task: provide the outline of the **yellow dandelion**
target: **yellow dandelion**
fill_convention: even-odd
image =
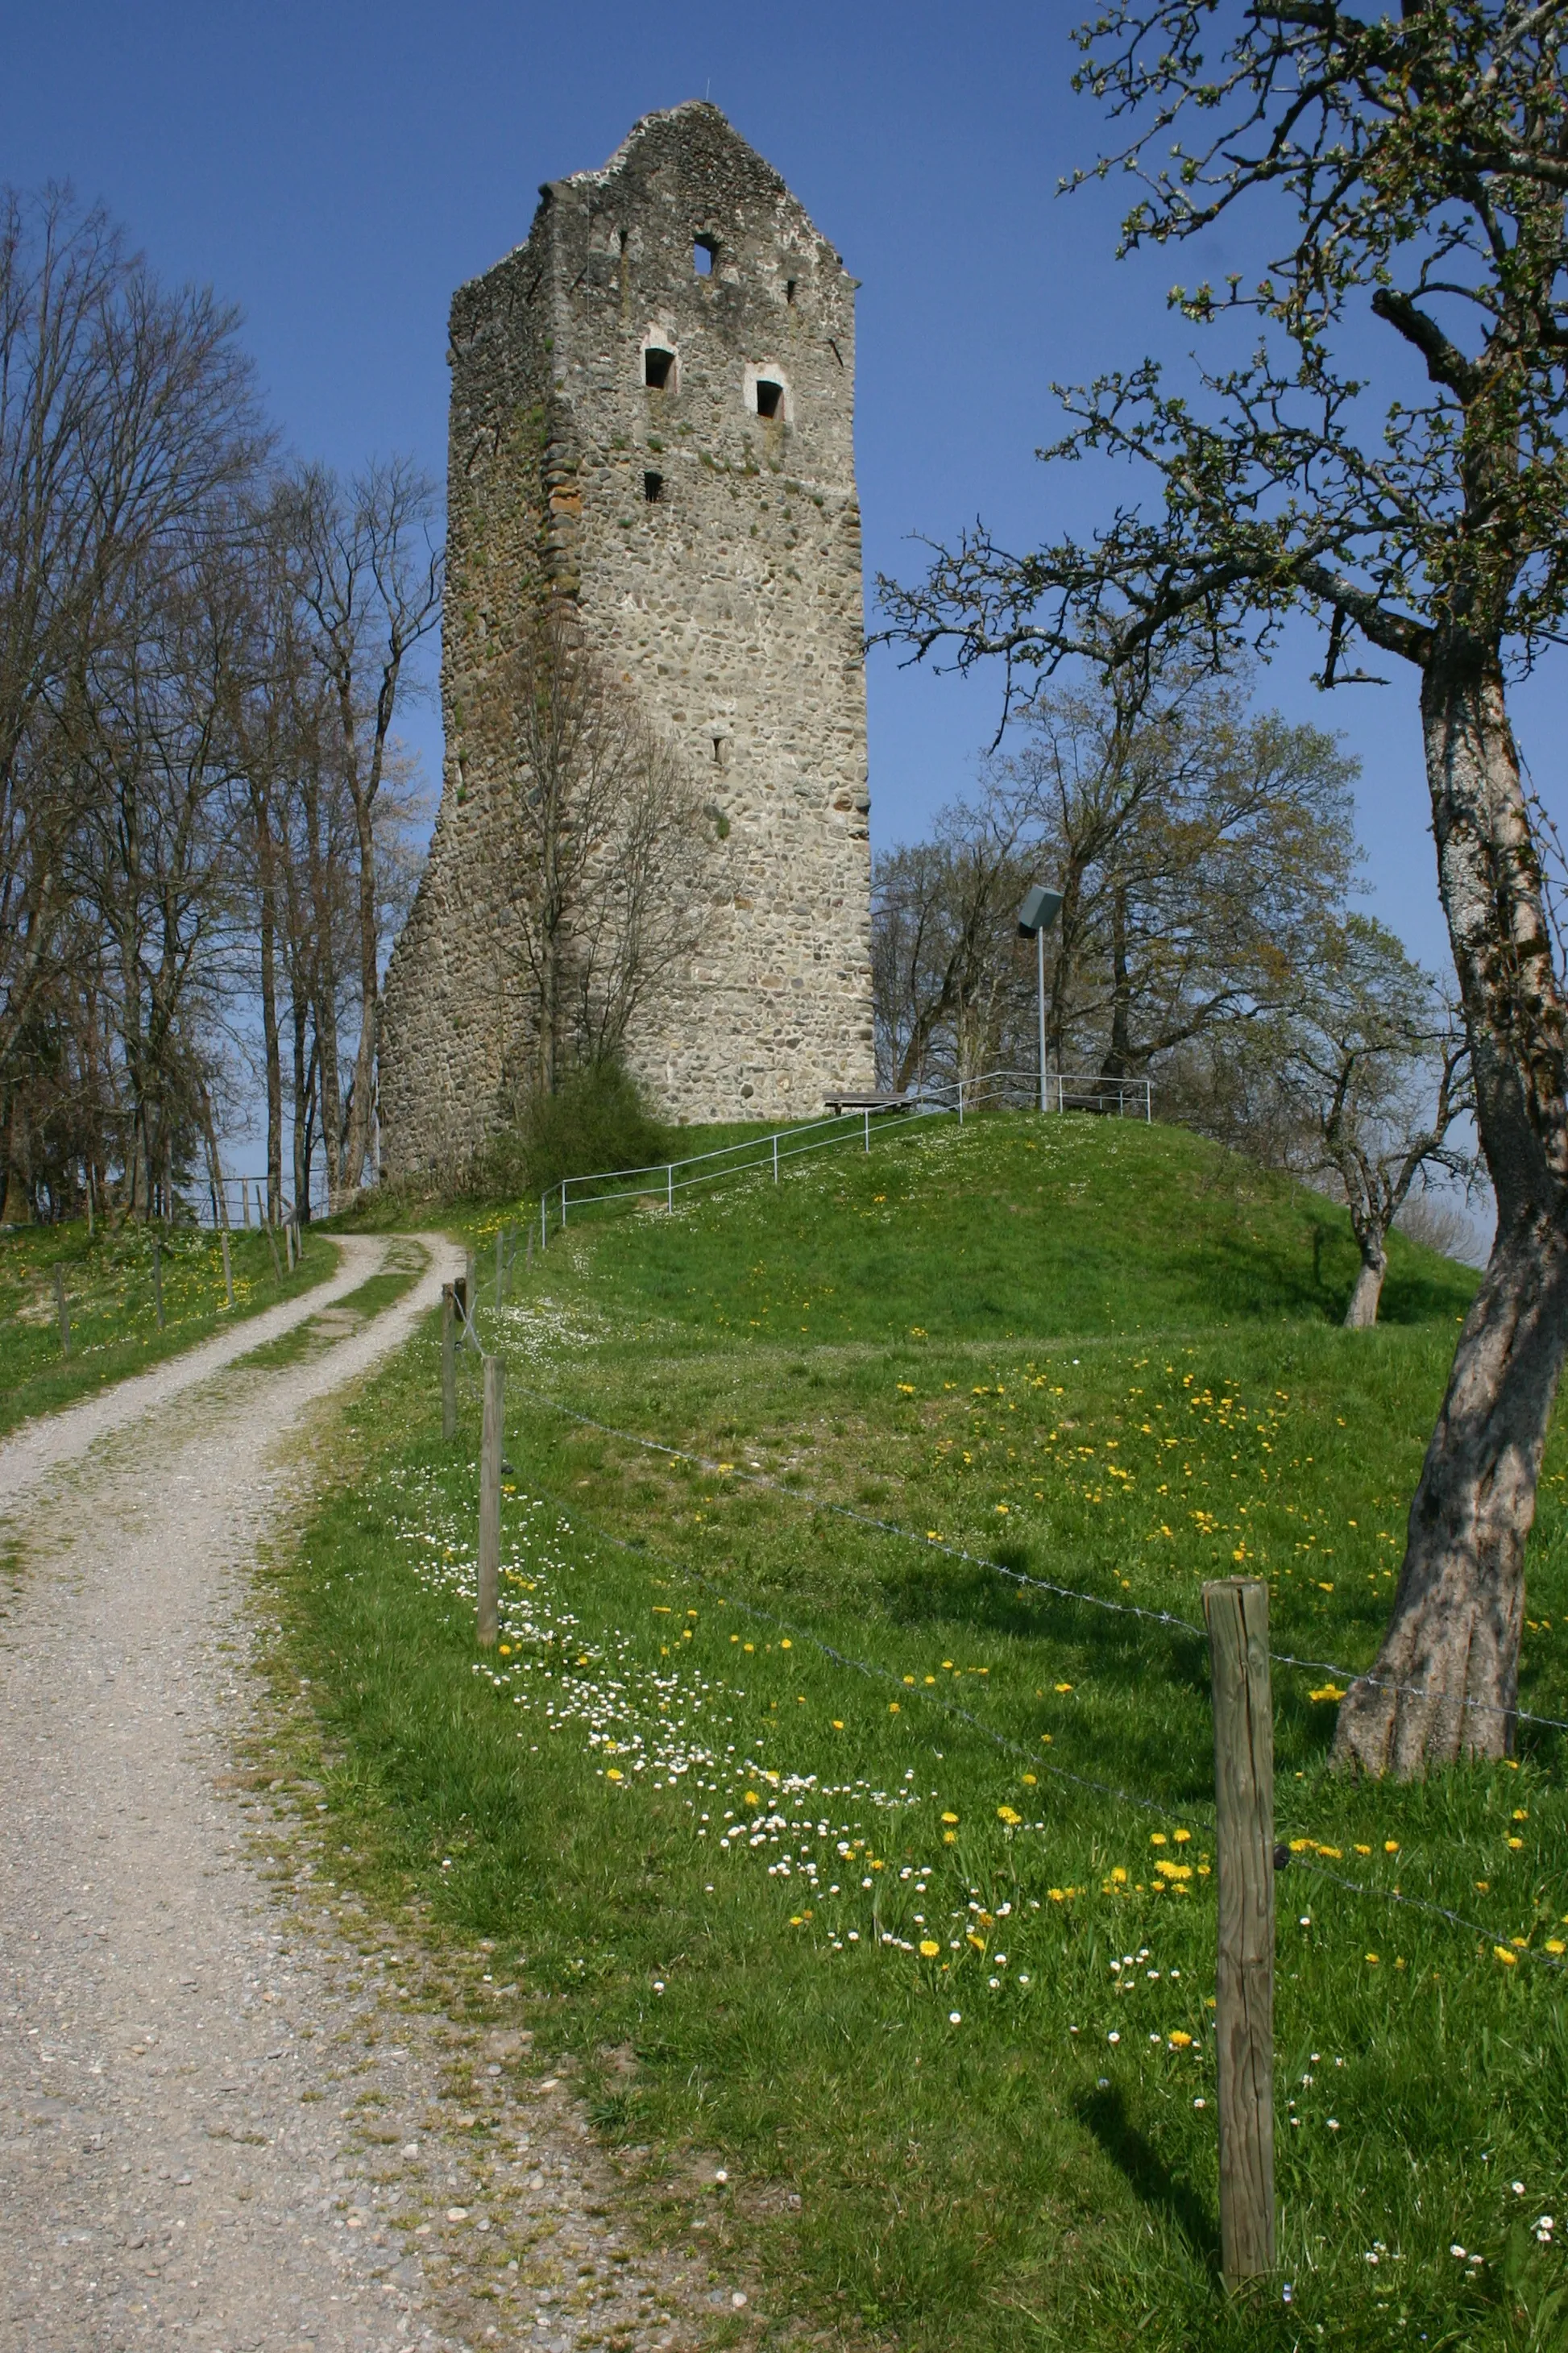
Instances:
[[[1517,1967],[1517,1954],[1506,1947],[1499,1945],[1494,1947],[1494,1954],[1499,1962],[1510,1968]]]
[[[1168,2039],[1171,2048],[1184,2049],[1191,2046],[1194,2039],[1192,2035],[1180,2030],[1172,2032]]]
[[[926,1958],[936,1957],[940,1951],[940,1944],[935,1940],[928,1937],[921,1940],[919,1949],[921,1956]]]
[[[997,1816],[1005,1825],[1016,1825],[1021,1821],[1022,1817],[1015,1809],[1008,1805],[1003,1805],[996,1808]]]

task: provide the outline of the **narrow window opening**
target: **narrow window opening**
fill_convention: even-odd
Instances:
[[[794,305],[795,301],[797,280],[792,277],[786,280],[785,294],[787,304]]]
[[[661,502],[664,493],[664,478],[660,473],[654,471],[645,471],[643,478],[644,499],[647,503]]]
[[[648,388],[664,389],[668,386],[674,365],[674,353],[668,350],[656,346],[648,346],[645,352],[645,384]]]
[[[718,248],[716,240],[706,237],[700,237],[694,240],[692,257],[694,272],[699,276],[707,277],[712,275]]]
[[[626,252],[630,235],[626,229],[623,228],[618,231],[619,250],[623,258]]]
[[[756,410],[758,415],[765,418],[773,418],[780,416],[783,399],[783,386],[778,382],[760,377],[756,385]]]

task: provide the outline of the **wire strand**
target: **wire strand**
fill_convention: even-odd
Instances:
[[[682,1576],[728,1605],[807,1644],[836,1663],[870,1679],[898,1688],[902,1698],[910,1690],[891,1670],[841,1651],[810,1630],[760,1606],[721,1592],[715,1583],[689,1563],[672,1560],[640,1543],[616,1535],[591,1519],[573,1520],[571,1508],[556,1499],[556,1506],[570,1525],[583,1528],[593,1539]],[[1180,1825],[1184,1815],[1168,1804],[1133,1793],[1036,1756],[1034,1751],[989,1725],[971,1711],[916,1686],[912,1695],[951,1718],[960,1720],[1004,1751],[1026,1761],[1033,1768]],[[1200,1826],[1213,1831],[1213,1819],[1205,1819]]]
[[[1128,1604],[1010,1568],[1002,1563],[895,1523],[785,1485],[764,1473],[750,1472],[602,1422],[540,1391],[525,1388],[515,1392],[577,1423],[623,1441],[766,1490],[809,1507],[987,1570],[1016,1585],[1184,1632],[1207,1641],[1206,1629],[1175,1613]],[[1568,1721],[1522,1709],[1390,1682],[1371,1672],[1270,1651],[1271,1662],[1345,1678],[1398,1695],[1511,1717],[1513,1721],[1568,1731]]]

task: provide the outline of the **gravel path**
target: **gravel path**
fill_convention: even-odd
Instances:
[[[240,1322],[204,1343],[57,1413],[36,1418],[0,1444],[0,1513],[57,1464],[77,1461],[102,1436],[139,1421],[188,1389],[200,1386],[230,1362],[304,1323],[363,1282],[384,1263],[388,1245],[384,1241],[335,1237],[333,1244],[340,1255],[339,1271],[306,1293]]]
[[[617,2353],[652,2353],[692,2334],[671,2318],[691,2271],[634,2254],[616,2221],[619,2188],[561,2082],[527,2073],[528,2033],[507,2021],[518,1988],[488,1989],[497,2022],[434,2014],[421,1997],[422,1957],[343,1906],[332,1919],[300,1853],[297,1808],[314,1799],[235,1767],[237,1745],[266,1728],[247,1567],[308,1491],[310,1409],[399,1345],[456,1264],[449,1244],[425,1237],[426,1271],[399,1304],[353,1330],[341,1310],[316,1325],[313,1355],[269,1370],[226,1361],[321,1310],[387,1259],[385,1243],[350,1243],[334,1282],[272,1315],[0,1446],[0,1504],[16,1547],[13,1582],[0,1589],[0,2346],[6,2353],[285,2352],[531,2343],[552,2353],[605,2344]],[[709,2274],[706,2304],[744,2302]]]

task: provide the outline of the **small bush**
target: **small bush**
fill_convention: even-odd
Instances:
[[[675,1149],[670,1132],[653,1117],[635,1080],[617,1063],[585,1066],[569,1075],[557,1092],[532,1096],[516,1127],[487,1147],[474,1171],[473,1189],[487,1194],[539,1195],[566,1177],[645,1166],[668,1158]]]

